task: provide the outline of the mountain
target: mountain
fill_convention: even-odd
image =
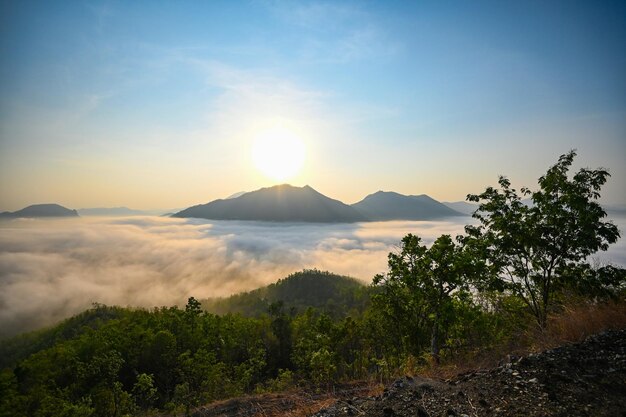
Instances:
[[[0,218],[26,218],[49,217],[77,217],[79,216],[76,210],[72,210],[56,204],[37,204],[35,205],[31,205],[15,212],[6,212],[0,213]]]
[[[337,200],[331,199],[318,192],[309,186],[299,187],[284,184],[246,193],[238,197],[224,200],[220,199],[204,204],[191,207],[176,213],[171,217],[190,217],[220,220],[243,220],[289,222],[310,222],[329,223],[366,221],[366,217],[353,208]]]
[[[267,314],[270,304],[281,301],[286,311],[293,309],[297,312],[302,312],[311,307],[321,310],[334,317],[344,317],[352,310],[363,311],[368,304],[373,289],[352,278],[314,269],[298,272],[267,286],[251,291],[236,294],[226,298],[207,299],[202,301],[202,306],[206,311],[217,314],[239,313],[249,317],[257,317],[263,314]]]
[[[373,221],[384,220],[428,220],[446,217],[463,215],[426,195],[408,196],[393,192],[380,191],[369,195],[359,202],[351,205],[366,217]]]
[[[466,201],[459,201],[455,202],[441,202],[445,205],[450,208],[463,214],[472,215],[478,207],[478,204],[465,202]]]

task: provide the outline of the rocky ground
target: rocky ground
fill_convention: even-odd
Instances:
[[[593,336],[580,343],[567,345],[537,354],[513,359],[496,368],[465,373],[448,380],[439,380],[408,376],[395,381],[379,395],[368,396],[368,385],[354,384],[337,388],[335,393],[317,394],[301,391],[245,397],[212,404],[195,410],[194,417],[310,416],[317,417],[375,416],[380,417],[424,417],[533,416],[626,416],[626,330],[610,331]]]
[[[590,337],[583,342],[560,347],[538,354],[520,358],[493,369],[470,372],[445,381],[440,381],[415,377],[405,377],[396,381],[378,396],[338,401],[331,406],[316,413],[315,417],[371,416],[398,417],[459,416],[626,416],[626,330],[607,332]]]

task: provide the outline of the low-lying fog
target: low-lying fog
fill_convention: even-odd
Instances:
[[[463,226],[472,219],[467,217],[435,222],[393,222],[342,224],[275,224],[254,222],[210,221],[153,217],[134,217],[130,218],[86,218],[55,220],[20,219],[0,222],[0,338],[54,323],[89,307],[95,302],[111,305],[153,307],[165,305],[184,304],[189,296],[200,298],[223,296],[265,285],[304,268],[315,268],[352,276],[368,283],[375,274],[386,270],[387,254],[396,248],[401,238],[408,232],[420,235],[428,244],[443,233],[455,235],[463,232]],[[623,239],[601,258],[626,266],[626,245]],[[616,219],[621,231],[626,230],[626,218]]]

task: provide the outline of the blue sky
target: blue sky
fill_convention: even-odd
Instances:
[[[276,124],[287,127],[305,143],[307,157],[302,171],[290,181],[296,185],[309,184],[327,195],[351,203],[380,188],[410,194],[426,193],[440,200],[459,200],[496,182],[498,174],[508,175],[516,186],[534,186],[538,177],[565,151],[579,149],[578,166],[608,167],[613,176],[604,191],[606,202],[626,204],[626,4],[622,2],[444,2],[285,2],[281,1],[115,2],[2,2],[0,11],[0,209],[9,210],[40,202],[57,202],[72,208],[125,205],[141,209],[182,207],[273,184],[252,166],[250,152],[254,137]]]

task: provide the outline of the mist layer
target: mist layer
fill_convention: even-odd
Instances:
[[[57,220],[16,220],[0,223],[0,338],[52,324],[90,307],[92,303],[145,307],[184,304],[189,296],[200,298],[224,296],[266,285],[304,268],[316,268],[355,277],[368,284],[375,274],[386,271],[387,254],[395,249],[401,238],[409,232],[419,235],[428,243],[443,233],[454,235],[462,232],[468,218],[431,222],[390,222],[343,224],[278,224],[255,222],[209,221],[152,217],[71,219]],[[626,265],[626,246],[621,242],[603,257],[619,264]]]

